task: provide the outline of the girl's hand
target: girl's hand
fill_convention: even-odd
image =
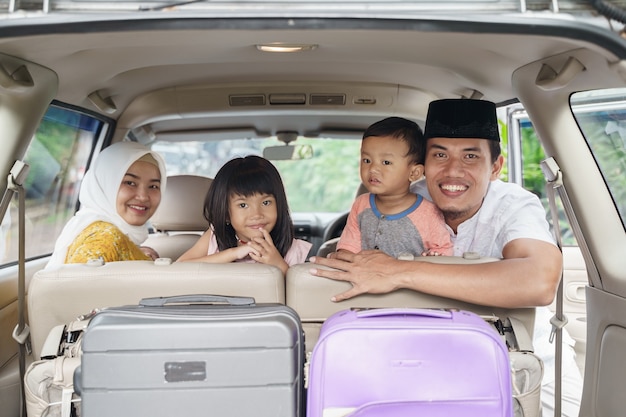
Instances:
[[[256,253],[250,253],[250,257],[257,262],[275,266],[281,269],[285,274],[288,267],[282,256],[274,244],[269,232],[264,229],[258,229],[262,232],[262,237],[255,237],[247,244],[252,247]]]
[[[229,249],[234,255],[236,260],[241,259],[242,259],[250,255],[251,258],[257,260],[252,256],[254,255],[258,255],[258,253],[255,248],[251,245],[250,244],[247,244],[239,246]]]

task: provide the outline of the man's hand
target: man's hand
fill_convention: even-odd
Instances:
[[[346,300],[360,294],[369,293],[376,294],[389,293],[399,288],[391,271],[393,265],[399,261],[378,250],[369,250],[354,254],[344,250],[330,254],[329,258],[313,257],[309,261],[315,264],[334,268],[334,271],[321,268],[315,268],[310,271],[312,275],[342,281],[350,282],[353,288],[330,299],[335,302]]]

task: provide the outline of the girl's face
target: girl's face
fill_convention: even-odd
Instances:
[[[274,196],[270,194],[254,194],[247,197],[236,194],[229,195],[229,210],[230,222],[240,240],[247,242],[256,237],[262,237],[262,233],[258,230],[262,228],[268,232],[271,232],[276,224],[278,212],[277,214],[276,200]]]
[[[144,225],[155,212],[161,200],[161,189],[160,191],[161,177],[160,172],[157,166],[148,162],[140,161],[136,161],[130,166],[123,179],[118,192],[116,200],[116,208],[119,215],[129,224],[135,226],[139,226]]]

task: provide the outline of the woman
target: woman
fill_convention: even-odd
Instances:
[[[47,267],[56,266],[66,263],[84,263],[91,259],[101,258],[106,262],[129,260],[148,260],[157,258],[158,254],[150,248],[142,248],[137,245],[145,241],[148,235],[147,223],[158,207],[166,181],[165,164],[160,156],[143,145],[133,142],[118,142],[108,147],[101,152],[84,177],[79,195],[80,209],[66,225],[57,240],[54,251]]]

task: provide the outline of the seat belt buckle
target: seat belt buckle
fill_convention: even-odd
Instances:
[[[551,343],[553,343],[555,337],[558,330],[562,330],[568,322],[568,318],[564,315],[562,319],[559,319],[555,314],[550,320],[551,326],[552,324],[552,329],[550,334],[549,341]]]
[[[26,349],[29,356],[31,352],[31,347],[29,338],[30,334],[30,330],[28,325],[24,324],[20,332],[19,327],[19,323],[14,329],[12,336],[15,341],[20,345],[24,345]]]

